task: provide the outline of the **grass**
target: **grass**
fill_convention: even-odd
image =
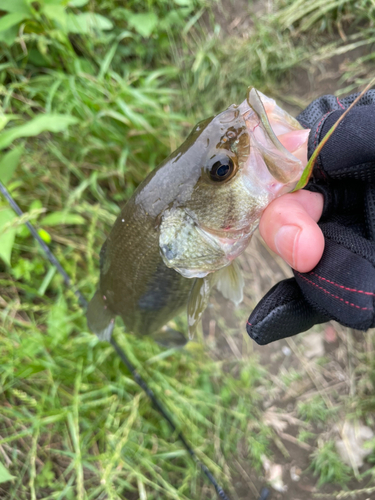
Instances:
[[[6,456],[12,460],[12,471],[18,471],[17,478],[8,494],[9,498],[28,498],[28,492],[49,498],[54,491],[59,491],[63,498],[121,498],[142,485],[150,492],[148,498],[189,498],[192,478],[197,474],[180,442],[173,439],[168,426],[150,406],[149,401],[122,366],[111,347],[98,341],[87,331],[80,310],[70,312],[62,295],[54,304],[45,307],[45,333],[38,323],[13,320],[13,336],[6,342],[7,354],[2,360],[2,373],[3,401],[1,445]],[[184,432],[195,445],[201,458],[221,477],[220,468],[212,463],[212,456],[224,467],[225,461],[222,454],[226,455],[245,432],[247,419],[258,412],[254,398],[248,399],[246,410],[241,402],[252,384],[239,384],[235,378],[222,372],[214,363],[206,364],[203,352],[164,353],[154,344],[122,338],[122,343],[140,373],[144,376],[177,419]],[[231,408],[226,412],[221,395],[226,391],[231,394]],[[48,481],[43,476],[45,470],[52,479]],[[15,442],[19,451],[14,455]],[[42,473],[42,483],[37,481]]]
[[[326,483],[333,482],[342,485],[348,481],[350,469],[341,460],[336,451],[334,442],[330,441],[322,444],[313,454],[311,466],[314,471],[314,474],[319,477],[318,486],[320,486]]]
[[[297,406],[298,411],[298,415],[304,420],[311,422],[320,422],[324,423],[328,421],[331,415],[332,411],[331,409],[328,409],[324,401],[319,395],[315,397],[311,398],[306,402],[300,401]]]
[[[87,2],[60,2],[58,12],[48,7],[48,2],[5,2],[11,13],[23,11],[21,20],[0,35],[0,126],[6,127],[0,137],[0,175],[30,221],[34,223],[86,298],[92,296],[98,277],[98,252],[120,208],[147,173],[175,148],[196,121],[244,98],[246,87],[250,84],[297,107],[308,103],[310,95],[293,96],[287,89],[296,71],[318,71],[330,56],[373,43],[374,12],[363,2],[332,2],[280,1],[263,17],[245,15],[235,27],[231,4],[198,0],[130,2],[91,0]],[[1,199],[0,216],[0,344],[0,404],[0,497],[8,500],[39,499],[97,499],[217,498],[181,446],[109,346],[100,342],[89,332],[74,294],[65,288],[19,219],[11,215]],[[244,267],[247,283],[256,275],[261,278],[249,287],[244,306],[229,317],[215,298],[209,311],[211,330],[218,333],[179,352],[162,350],[154,343],[124,335],[119,327],[114,333],[137,368],[174,417],[203,461],[234,498],[240,498],[238,483],[255,484],[255,490],[263,485],[262,455],[281,461],[290,459],[285,422],[293,422],[308,455],[319,484],[354,477],[354,472],[345,468],[336,455],[331,472],[332,443],[319,447],[317,438],[346,413],[373,426],[375,370],[374,337],[369,334],[364,341],[347,342],[351,335],[342,329],[343,346],[334,362],[342,364],[349,381],[336,393],[337,367],[314,365],[309,373],[294,350],[289,359],[277,349],[269,355],[278,373],[256,355],[244,331],[245,318],[262,293],[284,272],[281,264],[271,272],[260,251],[253,253]],[[373,51],[361,55],[356,66],[345,58],[336,89],[350,90],[371,79]],[[38,135],[34,117],[69,116],[72,122],[54,133],[55,119]],[[2,149],[1,141],[10,130],[19,137]],[[23,124],[33,122],[29,138],[22,135]],[[373,479],[375,467],[369,466],[366,487]],[[319,377],[323,377],[330,392],[322,392]],[[4,469],[15,477],[5,482]],[[284,397],[292,406],[284,413]]]

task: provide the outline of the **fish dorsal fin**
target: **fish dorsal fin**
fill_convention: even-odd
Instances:
[[[190,293],[187,308],[188,327],[189,339],[193,338],[197,326],[202,317],[203,313],[206,308],[208,304],[210,293],[212,289],[213,284],[213,278],[211,274],[203,278],[196,278]]]
[[[236,305],[242,302],[243,298],[244,279],[239,265],[236,259],[230,265],[222,269],[216,273],[217,275],[216,279],[217,279],[216,287],[222,294],[226,298],[232,301]]]

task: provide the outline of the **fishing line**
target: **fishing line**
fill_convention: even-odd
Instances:
[[[117,343],[112,336],[109,341],[125,366],[129,369],[135,381],[144,391],[150,399],[154,407],[163,417],[168,423],[173,432],[182,443],[189,454],[197,465],[204,473],[214,487],[219,497],[225,500],[230,500],[215,478],[203,462],[201,462],[183,434],[177,427],[172,418],[164,407],[157,398],[144,379],[138,373],[135,367],[128,358],[123,350]],[[58,271],[62,275],[65,285],[73,290],[82,308],[86,309],[88,304],[85,298],[80,291],[73,286],[69,276],[30,222],[26,221],[25,223],[32,235],[38,242],[50,262]],[[13,209],[19,216],[23,216],[24,213],[12,197],[0,180],[0,191]],[[259,500],[267,500],[269,492],[268,488],[263,488],[261,492]]]

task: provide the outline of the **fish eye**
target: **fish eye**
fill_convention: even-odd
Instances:
[[[219,182],[224,181],[231,177],[234,170],[234,164],[232,159],[228,157],[217,161],[212,165],[210,172],[210,177],[212,181]]]

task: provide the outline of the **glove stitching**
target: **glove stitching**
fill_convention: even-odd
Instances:
[[[320,279],[325,281],[342,289],[344,289],[348,291],[360,293],[371,296],[375,296],[375,293],[359,290],[346,287],[342,285],[338,284],[323,277],[313,272],[308,273],[317,277]]]
[[[301,119],[297,118],[299,119],[297,119],[302,126],[306,129],[312,128],[310,127],[312,126],[305,121],[306,120]]]
[[[336,99],[338,104],[339,104],[339,105],[343,110],[346,109],[339,100],[338,96]]]
[[[326,293],[334,298],[335,298],[346,304],[361,310],[373,310],[373,308],[362,307],[360,306],[345,300],[342,298],[329,292],[329,291],[322,287],[318,285],[304,276],[300,273],[296,271],[295,271],[299,276],[310,284],[320,289]]]

